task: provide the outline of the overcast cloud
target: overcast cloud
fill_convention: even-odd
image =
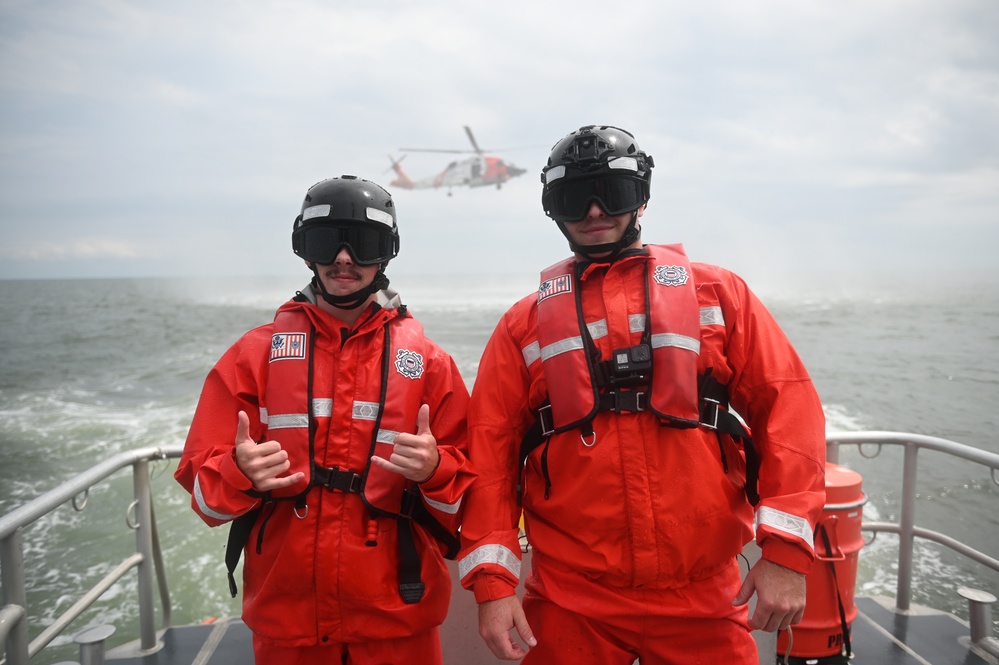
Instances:
[[[656,160],[652,199],[643,223],[646,242],[684,242],[692,258],[728,266],[750,277],[786,279],[866,273],[876,268],[935,279],[971,270],[995,277],[999,224],[999,6],[995,0],[809,0],[471,3],[447,1],[338,3],[314,1],[269,2],[0,0],[0,278],[307,274],[290,249],[290,229],[307,187],[324,178],[349,172],[389,186],[388,155],[400,156],[399,146],[468,148],[462,125],[471,126],[480,145],[529,171],[501,188],[407,191],[389,187],[397,201],[403,251],[388,273],[536,272],[568,253],[565,241],[541,210],[539,172],[553,143],[582,124],[607,123],[627,128]],[[449,156],[411,153],[402,164],[414,179],[441,170]]]

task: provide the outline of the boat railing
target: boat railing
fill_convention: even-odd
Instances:
[[[6,658],[0,665],[24,665],[60,634],[132,568],[137,568],[140,646],[144,653],[158,648],[155,621],[154,583],[158,583],[163,628],[171,626],[171,607],[154,515],[149,475],[149,462],[180,457],[182,446],[168,447],[151,447],[117,454],[0,518],[0,586],[2,593],[0,612],[0,643],[6,643]],[[30,642],[22,529],[69,501],[77,511],[84,509],[90,488],[127,466],[132,466],[133,500],[127,511],[127,522],[136,534],[136,550]],[[999,484],[999,455],[941,438],[897,432],[847,432],[827,435],[827,460],[838,464],[841,446],[855,445],[865,458],[877,457],[884,446],[901,446],[904,450],[900,517],[898,522],[864,522],[861,529],[870,533],[895,533],[899,538],[896,608],[904,612],[910,609],[914,545],[916,537],[936,542],[999,573],[999,560],[949,536],[916,524],[916,499],[918,483],[918,452],[925,449],[947,454],[986,467],[994,483]]]
[[[972,462],[988,469],[993,483],[999,486],[999,455],[963,444],[936,437],[907,433],[882,431],[827,433],[827,460],[838,464],[840,448],[845,445],[856,445],[864,458],[876,458],[884,446],[901,446],[903,450],[902,487],[900,498],[899,522],[863,521],[862,530],[876,535],[881,532],[898,534],[899,544],[896,601],[896,610],[903,612],[910,610],[914,546],[917,537],[931,541],[946,547],[999,573],[999,560],[985,553],[940,532],[916,525],[916,500],[918,484],[918,455],[921,450],[931,450]]]
[[[5,665],[25,665],[93,604],[114,584],[133,568],[137,568],[138,584],[140,642],[143,652],[154,650],[157,646],[153,592],[154,576],[157,583],[161,601],[163,627],[170,626],[171,607],[153,508],[149,474],[149,461],[180,457],[182,446],[168,447],[150,447],[118,454],[102,462],[0,518],[0,586],[3,600],[0,609],[0,642],[7,644]],[[92,487],[126,466],[132,466],[133,486],[133,500],[127,510],[126,523],[135,531],[136,549],[74,604],[29,642],[29,614],[26,589],[22,529],[69,501],[76,510],[83,510]]]

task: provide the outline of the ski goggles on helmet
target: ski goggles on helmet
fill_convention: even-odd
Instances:
[[[380,229],[362,225],[339,226],[323,224],[312,224],[299,227],[293,234],[293,249],[295,254],[308,261],[322,265],[333,264],[341,249],[346,246],[356,264],[365,265],[384,263],[395,257],[398,252],[398,237],[386,229]]]
[[[571,180],[556,183],[545,189],[542,198],[543,208],[549,217],[558,222],[579,222],[586,216],[592,202],[596,201],[608,215],[618,215],[635,210],[646,202],[646,182],[631,177],[613,176],[605,176],[600,178]]]

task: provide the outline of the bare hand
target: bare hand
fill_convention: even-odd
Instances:
[[[527,621],[521,604],[517,596],[510,596],[505,598],[479,603],[479,634],[496,657],[502,660],[518,660],[524,657],[527,652],[522,645],[511,638],[510,631],[515,628],[520,638],[530,647],[536,646],[537,642]]]
[[[436,441],[430,429],[429,416],[430,410],[428,404],[423,404],[418,413],[417,434],[399,433],[394,441],[394,449],[392,455],[387,459],[377,456],[371,458],[372,463],[380,468],[394,472],[418,483],[428,480],[438,468],[440,458]]]
[[[272,440],[257,444],[249,435],[249,419],[244,411],[239,411],[236,437],[235,458],[238,467],[251,482],[256,490],[262,492],[288,487],[302,481],[305,473],[299,472],[283,478],[279,476],[287,471],[291,466],[287,452],[282,449],[280,443]]]
[[[750,629],[759,629],[769,632],[786,629],[790,626],[801,621],[805,607],[806,591],[805,575],[765,559],[760,559],[751,569],[733,601],[733,605],[741,605],[747,603],[755,591],[757,598],[755,610],[749,621]]]

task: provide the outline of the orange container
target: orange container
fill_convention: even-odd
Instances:
[[[796,662],[820,665],[846,662],[843,652],[844,640],[841,609],[848,625],[852,625],[857,613],[854,597],[859,553],[864,543],[861,530],[863,506],[867,499],[862,490],[862,478],[858,472],[827,461],[825,471],[826,504],[816,527],[814,541],[816,560],[806,580],[806,606],[802,621],[793,627],[790,654]],[[781,631],[778,636],[777,649],[779,658],[788,652],[788,631]]]

